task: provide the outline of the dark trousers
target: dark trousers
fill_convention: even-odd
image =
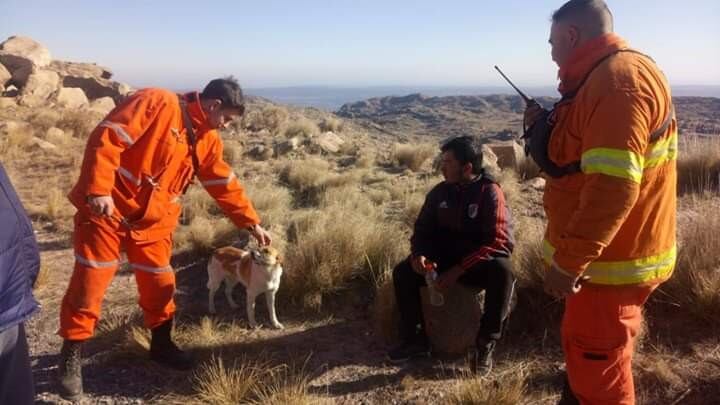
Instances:
[[[466,271],[457,281],[461,284],[485,290],[484,310],[477,335],[476,343],[499,340],[502,336],[504,324],[509,314],[515,280],[512,270],[512,266],[509,258],[494,258],[493,260],[482,262]],[[420,288],[426,285],[424,277],[414,272],[408,258],[395,267],[393,273],[393,280],[396,299],[401,318],[400,333],[402,339],[407,343],[414,341],[426,341],[420,293]],[[439,274],[448,269],[448,266],[443,266],[443,261],[439,261]]]
[[[23,324],[22,323],[0,332],[0,404],[6,404],[21,405],[34,403],[35,392],[26,337]]]

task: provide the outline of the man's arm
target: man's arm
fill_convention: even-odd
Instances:
[[[245,191],[229,165],[223,159],[223,145],[218,135],[214,130],[204,135],[208,138],[207,151],[198,151],[199,167],[198,177],[200,182],[207,191],[217,202],[223,211],[238,228],[248,229],[257,238],[267,233],[259,226],[260,219]]]
[[[480,203],[479,201],[481,231],[479,239],[476,241],[478,248],[463,258],[457,265],[463,272],[471,268],[478,263],[484,261],[491,260],[494,254],[510,254],[509,250],[509,246],[512,242],[512,237],[510,229],[510,224],[509,211],[506,204],[504,194],[499,185],[494,183],[484,184]]]
[[[582,133],[582,147],[581,170],[587,177],[580,193],[580,202],[564,231],[553,258],[555,266],[566,273],[579,274],[586,270],[588,265],[599,257],[605,247],[609,245],[638,199],[644,166],[644,157],[649,139],[650,111],[639,91],[616,88],[607,92],[598,103]]]

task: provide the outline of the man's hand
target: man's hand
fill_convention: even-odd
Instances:
[[[411,265],[413,269],[416,273],[424,276],[427,271],[427,267],[434,264],[424,256],[420,255],[421,256],[416,256],[411,258]]]
[[[114,203],[111,196],[91,195],[87,197],[87,202],[91,212],[94,215],[107,217],[111,217],[114,211]]]
[[[590,279],[588,276],[574,275],[569,274],[552,265],[545,274],[544,287],[546,293],[560,299],[578,293],[582,288],[582,284]]]
[[[257,241],[260,246],[266,246],[272,244],[272,239],[269,233],[259,224],[255,224],[247,228],[251,234]]]
[[[527,129],[534,124],[543,114],[548,111],[543,108],[536,102],[535,102],[528,105],[525,110],[524,115],[524,124]]]
[[[458,266],[453,266],[453,267],[439,275],[436,281],[436,286],[438,290],[443,291],[447,290],[457,283],[457,281],[463,273],[462,267]]]

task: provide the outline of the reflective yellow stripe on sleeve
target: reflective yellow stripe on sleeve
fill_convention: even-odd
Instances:
[[[581,169],[583,173],[588,174],[597,173],[630,180],[639,184],[642,179],[644,163],[644,157],[628,150],[608,148],[594,148],[588,150],[582,154],[581,161]]]
[[[591,263],[583,274],[591,277],[591,283],[609,285],[615,285],[636,284],[659,280],[665,280],[672,274],[675,264],[677,256],[677,250],[675,246],[667,251],[651,256],[624,261],[596,261]],[[543,254],[544,260],[548,265],[552,263],[555,249],[546,239],[543,244]]]

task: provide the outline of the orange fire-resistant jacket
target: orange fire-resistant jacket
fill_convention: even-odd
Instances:
[[[663,281],[671,276],[676,258],[676,162],[678,138],[676,121],[673,117],[667,130],[656,140],[650,140],[650,134],[662,126],[667,117],[672,114],[670,89],[663,75],[650,58],[634,52],[621,52],[605,57],[628,46],[616,35],[607,35],[590,43],[572,56],[568,64],[560,69],[561,91],[566,94],[578,90],[573,99],[557,104],[554,115],[556,122],[549,145],[549,157],[560,166],[580,161],[582,172],[556,179],[548,179],[544,197],[544,204],[548,218],[544,251],[546,261],[569,273],[583,273],[591,277],[591,283],[608,285],[649,284]]]
[[[107,115],[91,134],[87,144],[79,180],[68,196],[81,214],[89,214],[86,199],[88,195],[111,195],[117,209],[113,217],[124,223],[134,240],[152,240],[168,236],[176,227],[181,210],[179,199],[193,177],[193,161],[184,124],[179,96],[163,89],[145,89],[136,92]],[[217,131],[208,129],[206,116],[200,105],[197,92],[182,96],[197,136],[195,151],[199,165],[197,176],[200,182],[237,227],[244,227],[259,223],[259,218],[229,165],[222,159],[223,145]]]

